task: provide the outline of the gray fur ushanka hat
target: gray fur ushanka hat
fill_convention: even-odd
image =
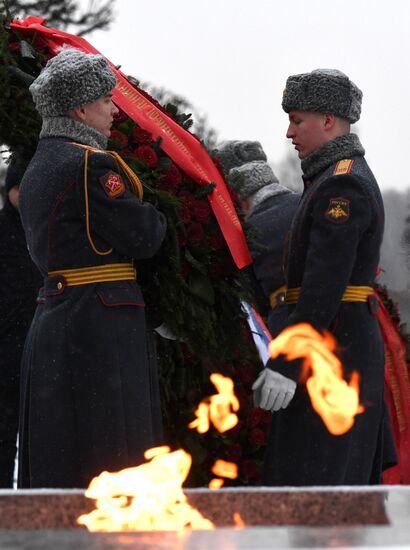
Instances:
[[[343,72],[333,69],[317,69],[312,72],[289,76],[286,83],[286,87],[283,93],[282,106],[284,111],[288,113],[293,110],[300,110],[334,114],[336,116],[347,119],[352,123],[356,122],[360,119],[361,108],[362,92]]]
[[[220,143],[217,147],[216,152],[216,156],[222,165],[222,166],[226,175],[231,169],[251,161],[266,161],[267,159],[265,152],[263,150],[260,142],[255,141],[227,140]]]
[[[87,54],[75,49],[66,49],[48,61],[45,67],[29,88],[31,92],[37,109],[42,117],[51,117],[65,115],[72,109],[92,102],[109,93],[116,86],[116,77],[103,56],[94,54]]]
[[[263,161],[252,161],[231,169],[228,176],[228,183],[237,193],[240,199],[244,200],[254,194],[260,189],[271,184],[278,183],[278,180],[269,164]]]

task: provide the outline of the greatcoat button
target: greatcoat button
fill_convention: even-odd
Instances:
[[[60,290],[63,288],[63,284],[62,282],[58,282],[57,285],[57,289]]]

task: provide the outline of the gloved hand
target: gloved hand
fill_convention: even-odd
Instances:
[[[264,368],[252,386],[254,405],[263,409],[272,411],[277,411],[282,408],[284,409],[288,406],[294,395],[296,388],[296,383],[292,380],[268,368]]]
[[[157,334],[158,334],[163,338],[171,340],[178,340],[169,328],[165,323],[162,323],[162,324],[154,329]]]

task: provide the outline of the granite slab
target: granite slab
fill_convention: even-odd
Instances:
[[[301,526],[384,525],[390,524],[386,509],[389,492],[385,490],[375,490],[371,488],[299,488],[244,488],[212,490],[204,489],[189,489],[185,491],[189,502],[218,527],[235,526],[234,513],[239,513],[246,526],[296,525]],[[86,498],[83,491],[70,490],[66,491],[50,490],[18,490],[14,491],[0,491],[0,529],[85,529],[76,522],[79,515],[91,511],[94,507],[94,502]]]

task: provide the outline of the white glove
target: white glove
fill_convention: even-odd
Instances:
[[[162,338],[171,340],[175,340],[177,339],[166,324],[162,322],[162,324],[154,329]]]
[[[296,383],[292,380],[268,368],[264,368],[252,386],[254,405],[263,409],[272,411],[277,411],[282,408],[284,409],[288,406],[294,395],[296,388]]]

